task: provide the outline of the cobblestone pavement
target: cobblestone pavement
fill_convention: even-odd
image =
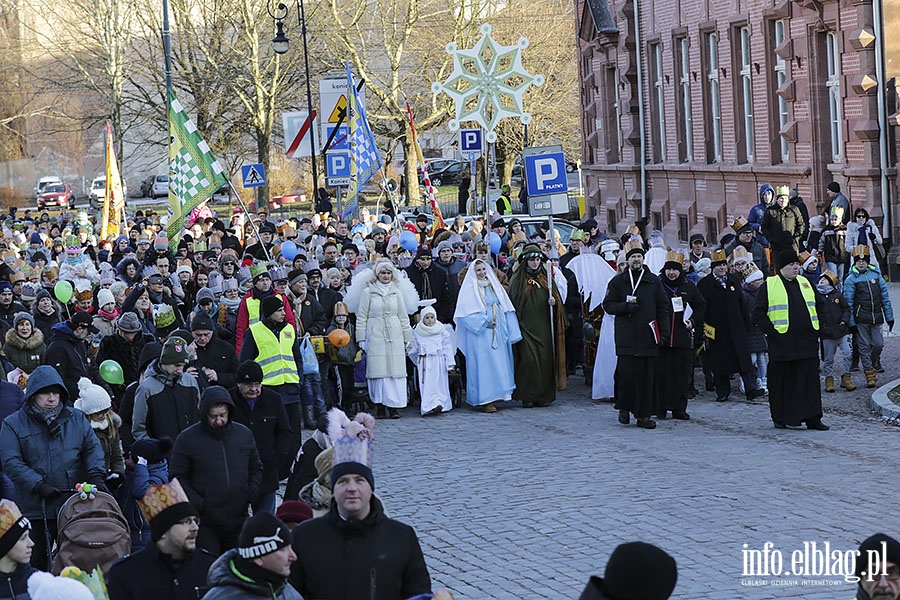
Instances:
[[[877,531],[900,535],[896,517],[896,457],[900,428],[870,415],[861,400],[866,392],[828,394],[825,421],[832,431],[774,430],[766,404],[737,401],[717,403],[705,392],[689,403],[690,422],[666,420],[652,431],[618,425],[612,405],[594,403],[579,375],[551,408],[527,410],[513,404],[492,415],[465,409],[426,419],[408,408],[400,421],[380,421],[376,427],[375,484],[389,514],[416,527],[436,587],[448,587],[460,599],[521,598],[577,599],[590,575],[600,575],[613,548],[623,541],[643,540],[656,543],[675,556],[680,572],[674,598],[794,598],[852,598],[856,587],[839,577],[810,576],[743,577],[743,549],[763,550],[766,541],[783,554],[782,570],[791,572],[791,552],[802,549],[804,541],[842,551],[855,550],[861,540]],[[888,339],[883,382],[899,374],[900,341]]]

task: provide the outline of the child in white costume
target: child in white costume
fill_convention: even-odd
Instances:
[[[451,329],[438,321],[435,309],[430,305],[421,311],[421,319],[413,330],[414,341],[408,357],[417,365],[417,375],[421,398],[421,412],[423,416],[439,414],[453,409],[449,388],[448,372],[455,367],[455,346]]]

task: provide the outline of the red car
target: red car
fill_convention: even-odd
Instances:
[[[38,208],[42,209],[49,206],[53,206],[66,207],[73,210],[75,206],[75,196],[68,184],[63,183],[61,184],[53,184],[45,186],[42,192],[38,195],[37,200]]]

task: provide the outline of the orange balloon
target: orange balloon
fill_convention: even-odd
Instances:
[[[329,342],[334,346],[339,348],[346,346],[350,343],[350,337],[348,332],[342,329],[335,329],[327,335]]]

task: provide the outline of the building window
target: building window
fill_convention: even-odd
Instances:
[[[687,215],[678,215],[678,241],[685,243],[689,241],[689,223]]]
[[[706,217],[707,238],[711,244],[717,244],[718,242],[719,229],[718,228],[718,221],[716,217]]]
[[[785,20],[776,20],[774,24],[774,46],[771,51],[773,57],[776,89],[780,88],[787,80],[787,62],[773,51],[783,44],[786,38],[786,29],[787,25]],[[788,103],[784,98],[776,95],[777,103],[777,123],[778,129],[773,137],[779,141],[779,145],[775,149],[780,151],[780,156],[773,156],[773,164],[790,161],[790,149],[788,141],[783,137],[779,135],[779,131],[788,123],[790,117]]]
[[[610,235],[617,235],[617,214],[615,210],[609,209],[607,212],[607,233]]]
[[[707,133],[706,146],[706,159],[708,163],[721,162],[722,158],[722,130],[720,92],[718,50],[718,36],[716,32],[710,32],[705,35],[703,56],[705,64],[706,81],[704,103],[705,101],[704,126]]]
[[[663,226],[662,212],[658,211],[651,212],[652,224],[652,230],[662,230]]]
[[[836,162],[843,158],[842,120],[841,101],[840,74],[840,55],[837,36],[836,32],[829,32],[826,36],[827,70],[826,88],[828,93],[828,101],[830,125],[832,159]]]
[[[735,69],[738,77],[736,106],[739,110],[736,120],[736,129],[738,157],[738,163],[752,162],[754,155],[754,125],[753,102],[753,86],[752,75],[750,30],[749,26],[741,26],[736,29],[736,59]]]
[[[679,162],[689,162],[693,160],[692,153],[693,147],[692,124],[690,64],[689,49],[689,39],[686,37],[675,40],[676,58],[676,72],[678,76],[678,128]]]
[[[610,164],[619,162],[620,150],[622,143],[622,129],[619,125],[619,106],[617,94],[617,69],[613,66],[605,68],[603,85],[604,99],[604,121],[606,153],[606,162]]]
[[[664,91],[664,81],[661,44],[657,42],[649,45],[649,62],[650,80],[653,91],[651,95],[651,112],[653,141],[652,156],[653,162],[664,162],[666,155],[666,139]]]

